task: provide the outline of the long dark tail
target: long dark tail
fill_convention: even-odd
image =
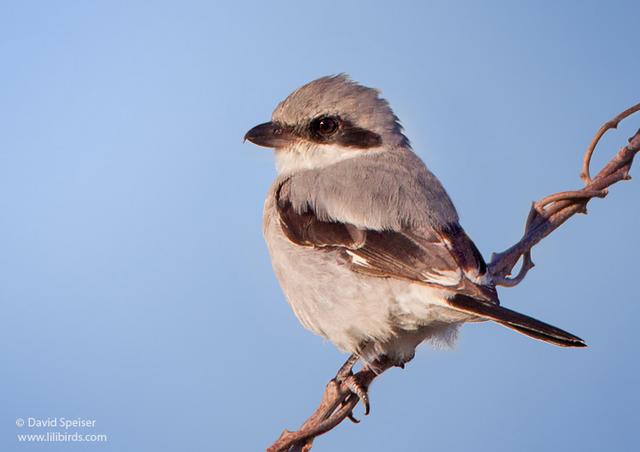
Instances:
[[[485,302],[463,295],[457,295],[448,301],[449,305],[454,309],[474,314],[480,317],[494,321],[500,324],[530,337],[560,346],[569,347],[586,347],[586,343],[580,338],[565,331],[535,319],[503,307],[499,305]]]

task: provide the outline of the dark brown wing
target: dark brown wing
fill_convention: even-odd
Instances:
[[[486,265],[481,255],[473,243],[459,225],[453,225],[437,232],[434,228],[408,229],[400,231],[379,231],[359,229],[353,225],[344,223],[320,221],[310,208],[303,212],[296,212],[289,199],[289,186],[286,180],[276,193],[281,226],[287,238],[298,245],[335,250],[339,252],[341,260],[355,272],[377,277],[391,277],[449,289],[487,302],[498,303],[497,295],[493,286],[481,283],[486,273]]]
[[[286,180],[276,193],[280,223],[287,238],[297,245],[338,251],[341,260],[355,272],[372,276],[403,279],[452,291],[452,296],[444,301],[453,309],[472,314],[480,319],[491,320],[527,336],[557,345],[569,347],[584,347],[584,341],[570,333],[527,316],[500,306],[495,288],[486,278],[486,265],[478,249],[458,224],[439,231],[432,228],[410,229],[399,231],[380,231],[360,229],[350,224],[322,221],[309,209],[301,213],[296,212],[289,200],[289,187]]]

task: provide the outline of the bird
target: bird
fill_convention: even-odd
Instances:
[[[277,175],[268,192],[263,211],[263,232],[276,277],[293,312],[304,327],[330,341],[340,350],[351,354],[337,376],[365,403],[365,415],[369,412],[368,391],[353,378],[353,366],[359,361],[373,370],[382,359],[401,367],[413,358],[417,347],[424,342],[452,346],[455,342],[461,325],[468,322],[492,321],[524,335],[558,346],[585,347],[585,342],[573,334],[500,305],[496,286],[481,253],[462,227],[454,204],[439,180],[413,150],[398,118],[378,90],[357,83],[344,73],[319,78],[298,88],[276,106],[270,121],[251,128],[243,138],[256,145],[274,149]]]

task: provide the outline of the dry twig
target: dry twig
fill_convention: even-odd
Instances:
[[[488,266],[495,285],[513,287],[522,281],[528,272],[534,265],[531,259],[531,248],[577,213],[586,213],[587,202],[595,197],[602,198],[606,196],[610,186],[620,181],[630,179],[629,172],[635,155],[640,149],[640,129],[600,171],[593,179],[590,175],[590,166],[591,158],[602,136],[609,130],[617,127],[622,120],[640,110],[640,103],[621,113],[600,128],[585,152],[580,176],[585,185],[582,189],[555,193],[533,203],[525,225],[523,237],[514,245],[501,253],[494,253]],[[298,430],[293,432],[285,430],[274,444],[267,448],[268,452],[307,452],[311,449],[314,438],[330,430],[347,418],[357,422],[352,416],[352,411],[359,399],[350,390],[344,382],[333,378],[326,387],[320,405]],[[374,364],[375,371],[365,368],[354,375],[356,379],[366,389],[379,374],[391,367],[389,363],[381,361]],[[512,277],[512,271],[522,257],[521,267],[517,275]]]
[[[609,187],[617,182],[630,179],[629,172],[635,155],[640,148],[640,130],[630,139],[628,144],[620,149],[618,153],[609,161],[593,179],[589,175],[589,168],[592,155],[598,143],[606,131],[616,127],[621,120],[640,110],[640,103],[621,113],[612,120],[607,122],[599,129],[584,155],[581,176],[586,185],[581,190],[561,192],[551,195],[533,203],[525,227],[525,231],[521,240],[507,250],[493,255],[489,265],[489,269],[496,285],[507,286],[515,286],[525,277],[527,272],[534,266],[530,254],[532,247],[556,229],[572,216],[577,213],[586,213],[586,206],[589,200],[595,197],[603,198],[607,195]],[[511,277],[512,270],[522,256],[523,263],[519,272],[515,277]]]

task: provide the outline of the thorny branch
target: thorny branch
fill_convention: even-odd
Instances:
[[[636,104],[606,123],[599,129],[586,151],[583,160],[582,171],[580,177],[586,184],[581,190],[560,192],[546,197],[533,203],[525,227],[525,231],[521,240],[507,250],[493,255],[488,267],[496,285],[511,287],[516,285],[523,280],[527,273],[534,265],[531,259],[531,249],[545,237],[555,230],[576,213],[587,213],[586,206],[589,200],[595,197],[604,198],[608,193],[608,187],[622,180],[630,180],[629,172],[635,155],[640,149],[640,129],[600,171],[592,180],[589,169],[591,158],[596,147],[603,135],[609,130],[617,127],[620,121],[634,113],[640,111],[640,104]],[[522,256],[523,261],[520,271],[515,277],[510,277],[513,269]]]
[[[594,178],[590,177],[590,165],[592,156],[602,136],[611,129],[615,129],[621,121],[640,110],[640,102],[621,113],[611,120],[606,122],[598,131],[585,152],[580,176],[585,185],[582,189],[555,193],[533,203],[526,222],[523,237],[514,245],[502,252],[493,254],[488,267],[495,284],[499,286],[513,287],[522,281],[530,269],[534,267],[531,255],[532,248],[576,213],[587,213],[586,205],[593,198],[604,198],[608,193],[608,187],[620,181],[630,179],[629,172],[635,155],[640,149],[640,129],[600,171]],[[311,449],[314,438],[329,431],[347,418],[357,422],[351,414],[359,399],[350,390],[345,383],[333,378],[327,385],[318,408],[297,431],[284,431],[275,443],[268,448],[267,452],[307,452]],[[392,366],[388,362],[376,362],[373,368],[366,367],[356,373],[355,377],[363,387],[367,388],[376,377]],[[513,269],[522,258],[522,265],[517,275],[512,276]]]

